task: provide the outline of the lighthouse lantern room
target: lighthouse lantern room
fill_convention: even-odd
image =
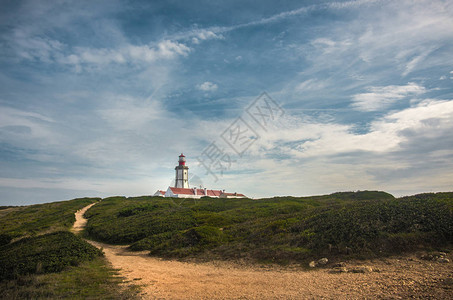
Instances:
[[[185,165],[186,161],[185,157],[182,153],[179,157],[179,165],[175,167],[176,174],[175,185],[176,188],[189,188],[188,175],[188,170],[189,168]]]

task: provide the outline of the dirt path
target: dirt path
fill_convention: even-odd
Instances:
[[[83,216],[86,211],[98,202],[95,202],[79,210],[75,213],[75,216],[76,220],[71,230],[74,233],[78,233],[83,230],[86,225],[87,221],[87,219]]]
[[[95,246],[103,249],[107,258],[115,268],[121,269],[120,274],[130,281],[143,286],[143,299],[365,299],[391,299],[420,298],[453,299],[453,271],[451,263],[441,263],[421,260],[413,256],[361,262],[348,262],[347,267],[365,264],[378,271],[367,273],[351,273],[331,274],[328,269],[318,269],[306,272],[298,267],[269,267],[254,265],[242,265],[226,262],[195,263],[166,260],[148,256],[146,252],[135,252],[127,251],[126,246],[116,246],[90,241]]]

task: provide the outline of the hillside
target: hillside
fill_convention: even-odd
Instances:
[[[74,213],[89,204],[99,201],[99,198],[84,198],[66,201],[19,207],[5,207],[0,210],[0,299],[57,299],[66,298],[115,299],[134,298],[135,292],[120,287],[119,284],[122,280],[106,261],[102,252],[79,237],[69,231],[75,220]]]
[[[443,246],[453,242],[453,193],[423,194],[396,199],[386,192],[363,191],[359,192],[334,193],[330,195],[307,197],[280,197],[256,200],[248,199],[213,199],[186,200],[155,197],[140,197],[132,198],[116,197],[106,198],[87,212],[85,216],[89,219],[86,232],[91,238],[108,243],[119,244],[131,244],[131,250],[149,250],[151,255],[185,258],[186,257],[232,259],[244,258],[260,261],[275,261],[280,263],[304,260],[323,255],[331,257],[336,256],[378,256],[423,248],[430,249]]]
[[[75,212],[91,203],[98,202],[84,214],[89,219],[84,236],[111,244],[124,244],[134,251],[146,249],[145,253],[115,255],[115,246],[104,244],[110,262],[116,257],[126,265],[115,265],[122,269],[134,264],[139,257],[145,265],[151,264],[166,270],[177,265],[146,255],[182,259],[211,260],[213,268],[203,264],[208,279],[217,269],[218,260],[228,260],[234,264],[245,260],[252,262],[302,263],[325,256],[332,260],[380,257],[407,251],[449,249],[453,241],[453,193],[421,194],[397,199],[385,192],[363,191],[308,197],[278,197],[263,199],[222,199],[206,198],[195,200],[154,197],[112,197],[104,199],[88,198],[21,207],[5,207],[0,210],[0,236],[2,240],[0,247],[0,298],[14,299],[33,298],[81,298],[112,299],[135,298],[137,294],[136,286],[119,286],[122,280],[101,255],[100,251],[69,231],[73,224]],[[450,280],[444,278],[449,266],[444,266],[441,273],[431,272],[427,281]],[[189,274],[184,273],[187,268],[201,269],[200,264],[179,264],[178,271],[192,283]],[[411,258],[415,269],[425,273],[430,262],[421,263]],[[332,284],[338,280],[324,272],[317,274]],[[381,280],[380,284],[389,284],[384,277],[369,274],[370,280]],[[309,276],[299,273],[296,282],[309,282]],[[412,278],[410,274],[401,275],[396,266],[391,276]],[[121,274],[131,280],[137,280],[146,275]],[[153,281],[147,287],[152,298],[156,286]],[[160,293],[169,292],[165,284],[166,279],[162,279]],[[240,268],[230,274],[233,279],[235,272],[250,274],[249,270]],[[267,277],[259,270],[249,279]],[[293,274],[291,270],[275,269],[276,273]],[[448,287],[441,286],[437,295],[443,295]],[[319,288],[314,294],[334,291]],[[418,288],[423,289],[424,285],[420,283]],[[225,293],[231,289],[225,286]],[[288,291],[284,287],[282,295]]]
[[[89,204],[100,200],[100,198],[81,198],[72,200],[18,207],[6,207],[0,211],[0,245],[7,244],[13,239],[25,236],[33,236],[38,234],[49,233],[62,230],[67,230],[71,227],[75,220],[74,213],[78,210]]]

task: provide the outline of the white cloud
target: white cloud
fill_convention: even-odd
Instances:
[[[199,85],[197,85],[197,87],[199,90],[209,92],[216,91],[218,88],[217,84],[207,81]]]
[[[10,48],[19,59],[24,60],[35,60],[50,63],[56,62],[62,64],[75,66],[77,71],[81,71],[83,65],[98,65],[134,63],[149,63],[161,60],[170,60],[181,56],[185,57],[190,53],[191,49],[183,43],[173,40],[164,39],[154,44],[136,45],[123,41],[109,48],[71,47],[57,40],[48,37],[29,28],[19,28],[13,30],[11,34],[6,36],[6,40]],[[207,39],[216,34],[208,31],[200,31],[198,39]]]
[[[20,29],[16,29],[12,31],[12,36],[9,37],[9,42],[14,49],[19,57],[19,58],[27,60],[40,60],[45,62],[49,62],[53,60],[56,53],[59,53],[65,49],[65,45],[58,41],[47,37],[34,36],[30,36],[26,30]]]
[[[235,165],[235,169],[255,171],[259,174],[259,180],[267,183],[254,190],[253,183],[257,180],[251,176],[234,175],[225,179],[229,185],[252,191],[256,196],[276,195],[306,195],[331,192],[342,190],[373,189],[386,190],[398,194],[444,190],[450,186],[453,174],[451,158],[453,154],[451,147],[451,132],[453,132],[453,101],[427,99],[407,109],[388,114],[372,122],[369,127],[369,132],[363,134],[355,133],[352,125],[333,123],[321,123],[312,118],[293,117],[287,114],[283,119],[283,125],[267,132],[260,132],[261,137],[247,152],[247,156]]]
[[[108,108],[103,109],[98,111],[101,117],[117,130],[137,130],[142,129],[151,122],[159,119],[163,119],[166,117],[166,113],[159,102],[151,99],[137,99],[127,96],[114,96],[107,102],[109,103]]]
[[[198,30],[196,33],[196,37],[201,40],[216,39],[223,39],[223,36],[219,34],[217,34],[210,30],[206,30],[202,29],[204,30]]]
[[[179,56],[187,56],[191,50],[184,44],[168,40],[165,40],[160,42],[154,47],[147,45],[138,46],[129,44],[116,49],[75,48],[73,53],[69,55],[60,55],[58,61],[59,62],[65,64],[78,66],[85,65],[105,65],[113,63],[119,64],[130,63],[150,63],[159,60],[168,60],[173,59]]]
[[[333,54],[337,55],[342,52],[346,51],[348,49],[352,46],[353,46],[353,42],[351,40],[347,40],[335,41],[331,39],[325,38],[317,38],[311,42],[311,45],[320,50],[321,50],[323,55],[328,55]]]
[[[366,81],[371,83],[375,80],[384,76],[395,76],[395,69],[403,78],[414,72],[438,66],[443,68],[450,59],[451,42],[453,38],[453,16],[452,6],[442,1],[396,1],[387,3],[377,8],[364,6],[356,19],[330,27],[314,37],[309,43],[291,44],[288,48],[291,54],[295,54],[310,62],[311,66],[303,71],[304,78],[318,77],[319,73],[328,71],[331,76],[338,76],[338,81],[343,79],[350,74],[352,70]]]
[[[353,96],[353,102],[351,106],[355,109],[361,111],[374,111],[381,110],[388,107],[395,102],[406,97],[411,96],[422,94],[426,91],[424,87],[419,85],[411,82],[404,86],[398,86],[392,85],[390,86],[372,87],[369,88],[369,92],[357,94]]]
[[[304,81],[296,86],[296,90],[299,91],[316,90],[320,90],[324,88],[327,84],[325,81],[321,81],[316,79],[309,79],[305,81]]]
[[[374,0],[362,0],[360,1],[332,2],[333,3],[320,4],[316,4],[308,6],[303,7],[289,11],[284,12],[268,17],[258,20],[225,28],[223,31],[239,29],[240,28],[259,25],[262,25],[281,21],[291,17],[297,16],[314,10],[321,9],[343,9],[348,8],[359,7],[364,5],[368,5],[380,1]]]
[[[262,138],[253,151],[268,151],[281,147],[283,153],[290,154],[300,158],[331,156],[349,152],[363,151],[377,153],[384,153],[401,150],[402,144],[411,139],[423,137],[428,138],[440,138],[448,132],[453,132],[453,101],[425,100],[414,106],[404,110],[392,113],[372,122],[368,134],[357,134],[353,132],[353,126],[333,123],[319,123],[312,119],[302,119],[285,117],[284,127],[262,134]]]
[[[443,59],[436,61],[437,57],[431,58],[430,55],[433,51],[440,48],[445,45],[445,41],[450,41],[453,37],[453,20],[451,16],[451,9],[445,2],[439,1],[397,1],[388,5],[382,10],[373,15],[369,15],[368,26],[365,31],[356,42],[360,56],[364,61],[373,63],[382,62],[390,63],[401,70],[403,76],[406,76],[417,68],[423,68],[422,62],[427,62],[432,67],[433,63],[444,65]],[[356,31],[363,24],[357,23]]]
[[[320,9],[344,9],[364,6],[379,2],[379,0],[363,0],[359,1],[335,2],[323,4],[316,4],[280,13],[257,20],[231,26],[215,26],[205,29],[196,29],[185,32],[172,35],[171,38],[175,40],[186,39],[190,39],[194,44],[198,44],[200,40],[217,39],[224,39],[222,33],[224,33],[248,27],[267,24],[277,22],[315,10]]]
[[[50,118],[38,113],[20,110],[8,107],[0,107],[0,131],[4,137],[9,136],[9,139],[13,140],[16,142],[25,142],[25,139],[45,139],[49,143],[52,138],[52,134],[47,124],[56,122]]]
[[[421,54],[418,54],[413,58],[408,61],[404,70],[402,74],[402,76],[406,76],[415,69],[417,65],[421,62],[432,53],[432,52],[437,49],[431,48],[427,48],[429,49],[422,49],[418,52]]]
[[[190,40],[194,44],[199,44],[203,41],[217,39],[224,39],[224,36],[219,32],[218,27],[214,27],[216,28],[206,29],[193,29],[186,32],[179,33],[169,36],[173,40]]]

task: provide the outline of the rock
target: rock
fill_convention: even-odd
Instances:
[[[332,266],[333,268],[340,267],[346,267],[346,263],[344,262],[340,262],[336,263]]]
[[[439,259],[445,259],[449,260],[445,257],[448,255],[444,252],[433,252],[431,253],[427,253],[422,255],[421,258],[422,259],[426,260],[439,261]]]
[[[330,271],[329,269],[329,273],[347,273],[348,271],[349,270],[345,267],[336,267],[332,268]]]
[[[437,262],[444,263],[450,263],[450,260],[448,258],[442,257],[440,257],[436,259]]]
[[[434,258],[434,256],[430,254],[423,254],[420,258],[424,260],[433,260]]]
[[[317,261],[311,261],[309,264],[310,267],[313,268],[314,268],[320,265],[326,265],[328,263],[328,259],[326,258],[322,258]]]
[[[373,271],[373,269],[369,266],[357,266],[359,267],[355,267],[349,270],[350,272],[355,273],[369,273]]]

